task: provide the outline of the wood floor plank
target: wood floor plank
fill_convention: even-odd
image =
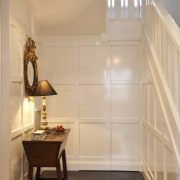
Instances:
[[[69,172],[68,173],[68,180],[144,180],[142,174],[140,172],[122,171],[71,171]],[[51,179],[55,177],[55,172],[53,171],[46,171],[45,173],[44,171],[41,177],[43,178],[47,177],[47,178],[47,180],[51,180],[48,178],[52,178]]]

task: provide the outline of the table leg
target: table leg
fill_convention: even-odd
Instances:
[[[57,162],[56,170],[57,176],[57,180],[62,180],[61,173],[60,161]]]
[[[66,159],[66,155],[65,148],[62,152],[62,159],[63,167],[63,171],[64,179],[67,179],[67,168]]]
[[[40,173],[41,167],[37,167],[36,176],[36,180],[39,180],[40,178]]]
[[[28,175],[28,180],[33,180],[33,167],[29,166]]]

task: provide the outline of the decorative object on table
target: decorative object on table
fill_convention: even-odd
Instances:
[[[46,135],[45,134],[45,130],[38,130],[34,131],[31,135],[31,139],[34,140],[43,140],[44,139]]]
[[[56,129],[56,132],[64,132],[65,128],[64,129],[63,125],[57,125],[55,129]]]
[[[35,53],[36,45],[35,46],[35,41],[28,37],[25,45],[24,56],[24,74],[25,92],[26,96],[32,96],[32,94],[37,84],[38,80],[38,74],[37,59],[38,59]]]
[[[46,96],[55,95],[57,95],[57,93],[50,84],[47,80],[42,80],[38,82],[37,85],[32,94],[34,96],[41,96],[42,98],[42,102],[41,117],[41,129],[48,129],[47,113],[46,112],[46,101],[45,103]]]

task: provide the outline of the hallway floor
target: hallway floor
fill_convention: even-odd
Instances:
[[[68,180],[103,180],[101,179],[106,180],[144,180],[142,174],[139,172],[115,171],[72,171],[68,172]],[[54,174],[55,176],[54,172],[46,172],[46,177],[51,178],[55,177]],[[50,180],[50,179],[46,179],[49,180]],[[42,176],[43,178],[43,175]]]

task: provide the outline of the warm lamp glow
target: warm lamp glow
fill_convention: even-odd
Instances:
[[[45,100],[47,98],[44,96],[57,95],[57,93],[50,84],[47,80],[41,80],[43,81],[39,81],[37,85],[37,86],[33,92],[33,96],[42,96],[42,102],[41,117],[41,129],[48,129],[48,123],[47,119],[46,106]]]

